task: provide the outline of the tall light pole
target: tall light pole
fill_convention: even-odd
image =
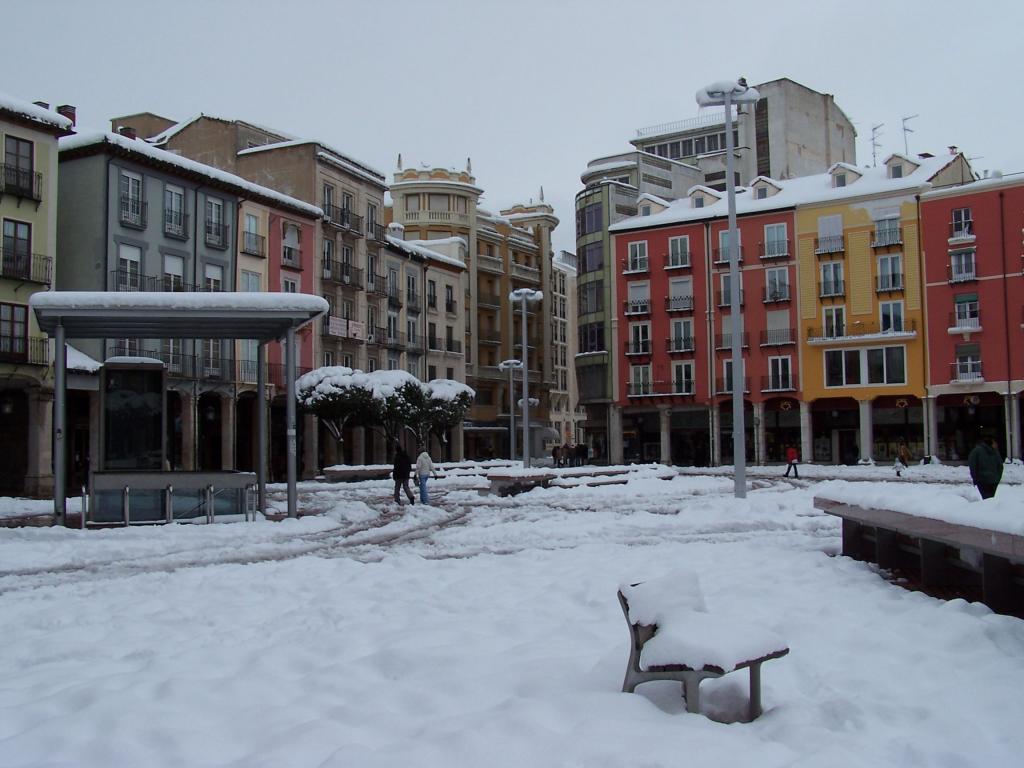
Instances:
[[[737,233],[734,170],[735,141],[733,135],[732,105],[755,103],[759,97],[758,90],[748,86],[744,77],[734,81],[722,81],[711,84],[697,92],[696,99],[699,106],[724,106],[726,135],[726,185],[728,208],[728,233],[726,243],[730,266],[730,293],[732,381],[734,482],[734,494],[736,498],[746,498],[746,471],[743,376],[744,372],[741,339],[739,250]]]
[[[521,306],[522,352],[523,391],[522,399],[523,415],[523,467],[527,469],[530,465],[529,422],[528,366],[527,303],[540,302],[543,298],[543,293],[534,289],[520,288],[509,293],[509,300],[513,302],[519,301]]]
[[[523,361],[516,359],[510,359],[501,362],[498,366],[499,370],[503,371],[507,370],[509,374],[508,395],[509,393],[509,417],[510,421],[509,428],[509,440],[510,460],[514,461],[516,452],[515,449],[516,438],[515,433],[515,416],[516,400],[514,394],[514,371],[523,368]]]

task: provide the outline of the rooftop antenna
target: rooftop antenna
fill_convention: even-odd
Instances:
[[[920,116],[916,114],[902,118],[902,128],[904,135],[905,151],[905,155],[909,156],[908,140],[907,135],[915,131],[907,126],[909,120],[915,119]]]
[[[877,151],[882,147],[878,139],[881,135],[881,129],[886,124],[882,123],[872,126],[871,144],[872,148],[873,167],[877,166]]]

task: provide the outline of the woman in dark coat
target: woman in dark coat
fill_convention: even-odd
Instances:
[[[983,499],[993,498],[1003,473],[1003,460],[994,444],[993,440],[982,435],[968,456],[968,463],[972,481],[977,488]]]
[[[409,456],[400,445],[396,448],[393,467],[394,491],[394,502],[401,505],[400,494],[400,489],[403,487],[411,505],[416,500],[409,484],[411,473],[411,460]]]

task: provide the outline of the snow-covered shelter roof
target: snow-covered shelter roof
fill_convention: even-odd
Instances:
[[[844,200],[887,194],[904,195],[931,189],[931,179],[958,159],[961,155],[944,155],[935,157],[917,159],[918,166],[901,178],[890,178],[884,163],[876,167],[852,168],[860,174],[859,178],[843,187],[833,187],[831,171],[787,180],[769,180],[780,192],[758,200],[748,189],[737,190],[736,201],[737,215],[779,210],[807,205],[830,204]],[[689,197],[673,201],[666,210],[647,216],[629,217],[609,227],[612,232],[651,228],[657,226],[720,218],[728,215],[728,203],[725,193],[706,190],[721,198],[701,208],[693,208]]]
[[[236,175],[156,147],[142,140],[128,138],[119,134],[107,132],[95,132],[70,136],[60,140],[59,147],[61,159],[70,158],[106,150],[125,155],[139,161],[160,165],[171,171],[201,179],[206,183],[228,189],[243,196],[252,197],[275,206],[282,206],[306,216],[321,218],[323,213],[320,208],[272,189],[254,183]]]
[[[210,338],[272,340],[281,339],[289,329],[300,327],[328,311],[327,301],[321,297],[294,293],[207,292],[187,293],[139,292],[73,292],[51,291],[33,294],[28,302],[35,313],[40,329],[52,336],[58,325],[63,326],[66,338]]]
[[[39,128],[63,134],[70,132],[73,126],[72,120],[61,115],[56,112],[37,105],[0,92],[0,112],[25,122],[38,124]]]

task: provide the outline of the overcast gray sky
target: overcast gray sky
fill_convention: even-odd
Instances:
[[[537,195],[540,185],[561,220],[555,247],[574,250],[573,198],[588,159],[625,149],[636,128],[695,115],[694,91],[710,82],[743,75],[752,83],[787,77],[833,95],[858,128],[858,163],[871,163],[870,126],[884,122],[880,152],[903,151],[902,117],[913,115],[910,152],[944,152],[950,143],[964,148],[977,170],[1024,171],[1019,42],[1024,5],[1007,0],[977,2],[845,0],[841,2],[665,2],[617,3],[604,0],[535,1],[391,0],[360,2],[225,0],[5,0],[0,90],[25,99],[77,104],[80,128],[107,128],[110,116],[149,110],[179,120],[201,112],[246,119],[326,142],[391,176],[399,151],[405,162],[462,167],[469,156],[487,207],[497,209]]]

